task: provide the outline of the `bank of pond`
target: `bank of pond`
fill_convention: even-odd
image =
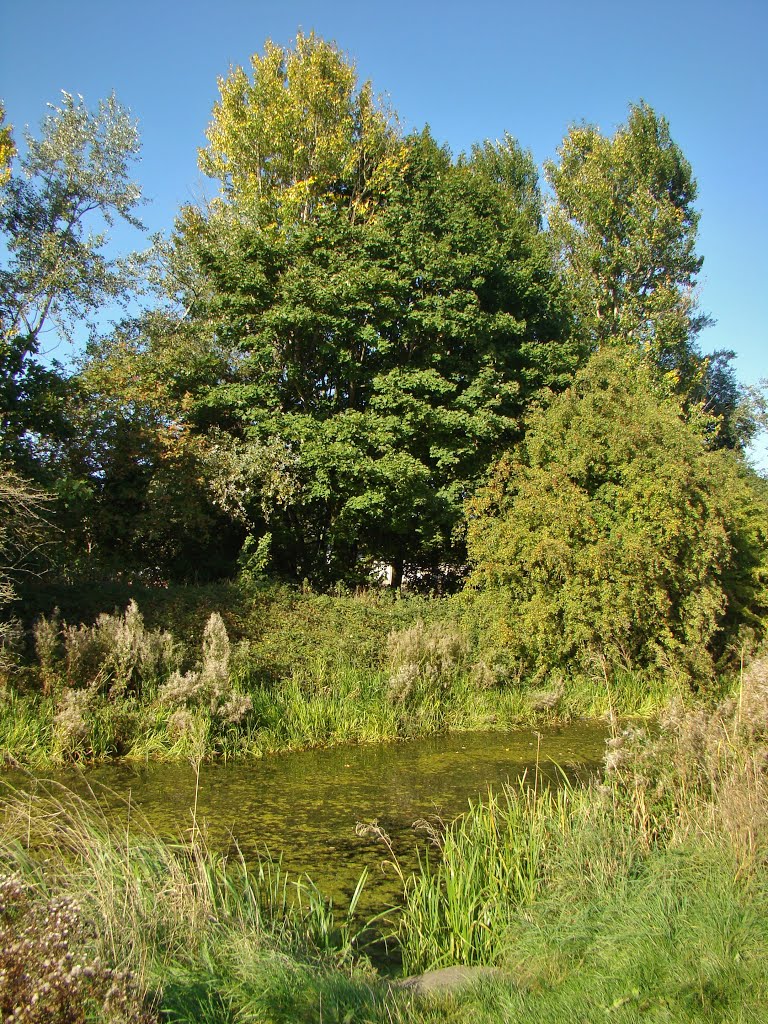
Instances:
[[[756,657],[734,679],[710,680],[697,691],[683,671],[641,672],[597,655],[578,672],[527,673],[507,657],[497,618],[455,603],[367,594],[335,598],[277,590],[216,589],[142,594],[143,606],[96,593],[83,619],[48,602],[31,611],[0,694],[0,1016],[36,1022],[248,1024],[259,1022],[382,1022],[677,1021],[758,1022],[768,1018],[768,659]],[[472,969],[459,988],[401,984],[403,980],[458,966]]]
[[[747,680],[739,699],[703,710],[674,705],[653,729],[578,722],[565,728],[454,735],[399,744],[341,747],[229,764],[111,764],[82,772],[6,773],[0,841],[0,995],[5,1018],[17,1007],[28,1021],[348,1022],[507,1021],[761,1021],[768,1006],[768,903],[765,769],[768,665]],[[453,965],[494,968],[432,993],[399,980]]]
[[[172,842],[188,841],[194,829],[210,850],[230,857],[235,850],[252,866],[267,855],[279,860],[283,871],[294,878],[307,874],[336,904],[349,900],[364,869],[369,875],[361,910],[376,912],[397,898],[399,883],[395,870],[378,870],[388,851],[364,829],[374,821],[395,844],[403,868],[414,870],[419,843],[423,849],[430,826],[456,819],[471,802],[518,780],[541,786],[586,779],[601,767],[607,734],[606,723],[579,721],[564,727],[445,735],[403,742],[334,747],[269,756],[256,760],[191,764],[187,762],[123,762],[37,774],[8,769],[0,778],[0,783],[28,793],[59,787],[87,801],[96,800],[100,808],[118,820],[132,814],[134,826],[141,819],[154,832]],[[424,821],[424,829],[414,831],[413,822]]]
[[[355,743],[367,744],[489,729],[505,731],[520,725],[543,726],[577,720],[653,714],[683,685],[670,676],[637,671],[596,660],[591,674],[543,673],[527,675],[475,624],[469,626],[449,603],[412,598],[397,601],[376,595],[343,599],[272,592],[244,601],[237,595],[228,611],[221,592],[216,593],[224,612],[212,611],[200,592],[193,592],[188,610],[179,602],[173,606],[174,631],[148,624],[134,599],[121,610],[98,613],[92,623],[69,624],[56,609],[35,617],[28,631],[27,653],[7,675],[0,693],[0,754],[7,764],[39,770],[56,766],[96,764],[115,760],[196,762],[251,760],[279,752]],[[171,614],[153,593],[148,607],[155,620],[166,621]]]

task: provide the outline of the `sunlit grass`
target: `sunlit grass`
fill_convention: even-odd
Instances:
[[[765,765],[768,662],[761,661],[744,678],[741,696],[708,711],[674,706],[653,732],[628,727],[612,740],[603,783],[544,788],[536,776],[473,804],[462,818],[432,831],[435,842],[414,873],[402,873],[403,903],[373,924],[397,944],[405,972],[458,964],[493,965],[498,972],[465,992],[420,1000],[394,987],[366,959],[354,905],[334,908],[307,879],[289,879],[277,863],[264,859],[251,871],[238,856],[227,860],[208,851],[195,821],[186,841],[168,846],[142,824],[131,807],[115,817],[102,812],[96,795],[86,802],[51,784],[6,800],[0,834],[0,870],[18,875],[41,906],[67,892],[90,927],[90,947],[116,969],[131,969],[163,1020],[222,1024],[339,1021],[348,1024],[410,1024],[587,1020],[758,1023],[768,1004],[768,788]],[[291,698],[299,701],[306,679]]]
[[[263,975],[281,961],[286,964],[313,963],[318,969],[350,963],[356,937],[354,914],[365,880],[363,876],[349,904],[340,914],[307,877],[290,877],[277,862],[265,857],[249,868],[238,855],[226,859],[209,850],[199,830],[193,827],[186,842],[171,845],[158,837],[128,804],[119,815],[103,813],[96,793],[87,802],[54,783],[39,783],[36,793],[5,794],[0,832],[0,874],[17,874],[42,902],[63,891],[92,926],[91,950],[118,968],[134,973],[149,998],[173,1011],[173,1002],[196,1006],[206,978],[216,975],[223,983],[222,998],[243,984],[249,965]]]
[[[486,799],[474,805],[461,818],[434,834],[435,849],[422,856],[418,872],[404,879],[404,906],[399,918],[399,938],[406,970],[416,972],[456,964],[494,964],[505,951],[511,921],[521,909],[533,906],[543,885],[548,846],[565,826],[573,791],[565,781],[559,789],[539,791],[529,780],[522,780],[518,786],[504,788],[500,794],[489,793]]]
[[[139,601],[100,615],[87,627],[52,612],[34,624],[36,655],[0,697],[0,757],[34,767],[95,763],[117,757],[139,760],[229,759],[304,748],[421,737],[441,733],[558,723],[578,717],[616,718],[657,714],[670,697],[669,685],[659,675],[608,666],[595,658],[594,673],[571,676],[567,671],[528,679],[517,665],[508,664],[490,618],[487,622],[470,598],[434,599],[372,591],[334,596],[299,593],[277,586],[249,590],[225,585],[212,588],[177,588],[172,592],[137,591]],[[220,658],[205,658],[205,635],[212,628],[220,638]],[[230,714],[225,710],[239,701],[240,711]],[[104,601],[116,599],[111,590],[101,595]]]

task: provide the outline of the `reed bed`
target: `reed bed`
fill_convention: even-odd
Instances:
[[[160,839],[128,804],[121,821],[105,813],[95,792],[87,802],[54,783],[40,783],[36,793],[5,794],[0,832],[0,875],[19,890],[17,902],[37,907],[40,921],[34,941],[44,946],[51,916],[47,909],[65,897],[78,929],[70,928],[75,946],[63,953],[86,964],[106,964],[130,994],[132,1011],[151,1019],[162,1006],[166,1019],[173,1019],[175,1004],[193,1006],[203,980],[219,977],[224,991],[237,989],[240,979],[247,980],[277,967],[349,970],[356,938],[353,921],[365,876],[341,916],[307,877],[291,878],[277,862],[266,857],[248,868],[239,854],[227,859],[210,851],[194,819],[187,840],[174,845]],[[14,970],[4,972],[0,963],[0,1000],[4,1011],[12,1008]],[[4,925],[9,929],[19,914],[7,900],[0,910]],[[38,969],[39,990],[49,982],[42,964],[31,963],[28,970]]]
[[[432,845],[415,873],[403,876],[403,904],[378,926],[391,931],[406,973],[453,964],[494,965],[500,972],[465,992],[422,1000],[392,986],[368,963],[354,924],[354,905],[338,913],[306,879],[291,880],[268,859],[251,872],[238,857],[226,860],[209,852],[194,820],[187,840],[174,846],[153,837],[129,806],[119,821],[102,812],[96,795],[86,803],[54,785],[6,799],[0,835],[0,865],[11,893],[0,911],[12,950],[25,940],[40,949],[59,940],[48,933],[53,910],[71,915],[68,950],[91,974],[78,996],[93,1020],[154,1020],[232,1024],[251,1021],[425,1024],[435,1022],[603,1020],[758,1023],[768,1004],[768,830],[766,826],[764,672],[747,681],[739,701],[726,702],[709,712],[674,709],[654,732],[633,727],[616,736],[609,747],[605,777],[586,787],[541,788],[536,777],[478,801],[457,822],[430,824]],[[62,1011],[41,1021],[85,1020]],[[35,958],[41,988],[52,981]],[[98,1010],[110,991],[111,1018]]]
[[[547,849],[555,833],[564,829],[574,791],[566,782],[561,789],[540,791],[523,780],[516,786],[506,788],[469,807],[468,812],[442,830],[426,823],[433,844],[422,857],[417,872],[404,878],[404,904],[398,922],[398,941],[408,974],[455,964],[475,965],[496,963],[503,955],[511,922],[521,908],[532,906],[539,894],[546,864]]]

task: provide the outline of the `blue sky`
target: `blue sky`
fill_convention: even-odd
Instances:
[[[540,162],[553,155],[571,123],[586,120],[610,134],[626,117],[628,102],[644,99],[670,120],[672,134],[690,161],[699,184],[700,252],[705,257],[699,301],[718,323],[701,336],[702,349],[731,348],[737,352],[737,375],[748,384],[768,376],[768,193],[766,115],[768,101],[768,5],[764,0],[646,0],[641,5],[612,0],[530,2],[479,0],[468,3],[390,0],[389,4],[327,0],[322,4],[289,0],[184,0],[134,0],[133,4],[89,0],[67,5],[49,0],[4,0],[0,14],[0,90],[11,124],[36,128],[48,102],[56,102],[62,89],[83,95],[90,105],[113,90],[140,122],[144,155],[136,173],[150,202],[143,215],[152,230],[168,230],[179,205],[213,190],[197,169],[196,159],[217,93],[217,78],[261,50],[266,39],[288,45],[300,28],[334,40],[357,62],[359,74],[388,96],[407,130],[430,123],[434,136],[457,152],[478,141],[511,132]]]

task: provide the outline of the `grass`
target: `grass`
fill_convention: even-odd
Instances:
[[[108,819],[94,799],[86,803],[55,787],[7,800],[0,835],[0,866],[16,896],[1,900],[0,921],[9,938],[2,956],[11,968],[18,935],[33,937],[32,951],[64,940],[73,956],[91,971],[89,986],[76,993],[96,1021],[99,985],[134,1016],[121,1018],[223,1024],[339,1021],[349,1024],[603,1021],[638,1022],[756,1022],[764,1020],[768,999],[768,784],[765,767],[768,744],[768,660],[745,675],[741,696],[709,710],[673,707],[654,732],[629,728],[611,740],[604,779],[586,787],[541,788],[537,780],[490,795],[433,835],[434,849],[403,882],[403,901],[379,927],[391,929],[407,972],[457,963],[495,965],[500,972],[465,992],[422,1000],[392,987],[367,959],[353,905],[339,912],[306,880],[291,880],[271,861],[249,873],[237,856],[228,862],[210,853],[196,828],[185,845],[168,846],[134,821]],[[72,923],[65,939],[50,936],[53,909],[66,899]],[[41,956],[24,960],[32,988],[48,979]],[[8,1006],[8,987],[19,975],[5,969],[0,994]],[[49,1021],[81,1020],[63,1011]]]
[[[398,936],[406,972],[413,973],[458,964],[471,965],[492,964],[500,960],[506,946],[511,921],[521,908],[531,907],[539,893],[547,848],[553,830],[562,826],[572,794],[571,786],[538,792],[523,781],[516,788],[506,788],[499,794],[489,793],[487,799],[471,807],[466,814],[434,837],[434,854],[423,856],[419,871],[404,880],[404,907],[399,919]]]
[[[74,945],[66,951],[85,964],[106,961],[141,991],[144,1008],[162,1006],[164,1019],[216,1020],[221,1007],[242,999],[253,1002],[259,977],[274,973],[283,980],[286,968],[348,971],[355,938],[352,923],[363,880],[341,918],[307,878],[290,879],[275,862],[263,859],[256,871],[249,871],[238,857],[228,861],[210,852],[195,829],[186,845],[165,844],[145,826],[117,822],[100,811],[97,798],[87,802],[50,783],[34,795],[22,794],[6,798],[0,842],[0,870],[20,883],[25,901],[46,909],[65,893],[74,911],[73,918],[88,927],[71,929]],[[7,1008],[15,972],[0,967],[0,999]],[[40,914],[35,942],[45,949],[52,921],[51,912]],[[0,908],[0,918],[11,925],[17,908],[8,900]],[[47,979],[43,963],[28,964],[28,971],[37,972],[41,990]]]
[[[0,691],[0,755],[8,762],[39,768],[70,762],[93,763],[119,757],[140,760],[226,759],[343,743],[366,743],[446,732],[545,724],[580,717],[652,716],[670,697],[669,687],[658,679],[624,669],[607,672],[598,664],[593,677],[528,679],[504,659],[462,601],[394,597],[380,591],[338,596],[303,594],[280,587],[245,591],[231,584],[212,587],[136,592],[142,605],[133,600],[110,613],[90,595],[90,620],[74,626],[50,610],[29,630],[34,649]],[[102,594],[104,603],[115,598],[114,587]]]
[[[130,608],[74,630],[42,629],[38,662],[29,662],[2,695],[0,743],[6,759],[40,767],[66,760],[93,761],[116,756],[203,760],[325,745],[589,715],[608,716],[614,724],[603,778],[586,787],[541,788],[538,778],[479,800],[463,817],[431,831],[432,845],[413,874],[402,872],[403,902],[374,926],[388,934],[407,972],[458,964],[495,966],[499,972],[466,992],[423,1000],[393,987],[365,955],[370,928],[355,919],[355,905],[334,908],[308,879],[292,879],[268,859],[250,873],[238,857],[226,861],[210,852],[195,826],[186,844],[168,845],[129,814],[120,820],[54,786],[4,800],[0,838],[0,1008],[4,1019],[22,1003],[31,1022],[134,1022],[407,1024],[576,1021],[758,1023],[768,1015],[768,658],[758,658],[740,674],[733,697],[694,707],[663,680],[598,663],[591,677],[525,680],[486,646],[451,602],[399,601],[376,595],[324,598],[275,589],[245,596],[210,587],[176,602],[169,596],[147,604],[146,619]],[[618,724],[622,715],[663,709],[653,729]]]

